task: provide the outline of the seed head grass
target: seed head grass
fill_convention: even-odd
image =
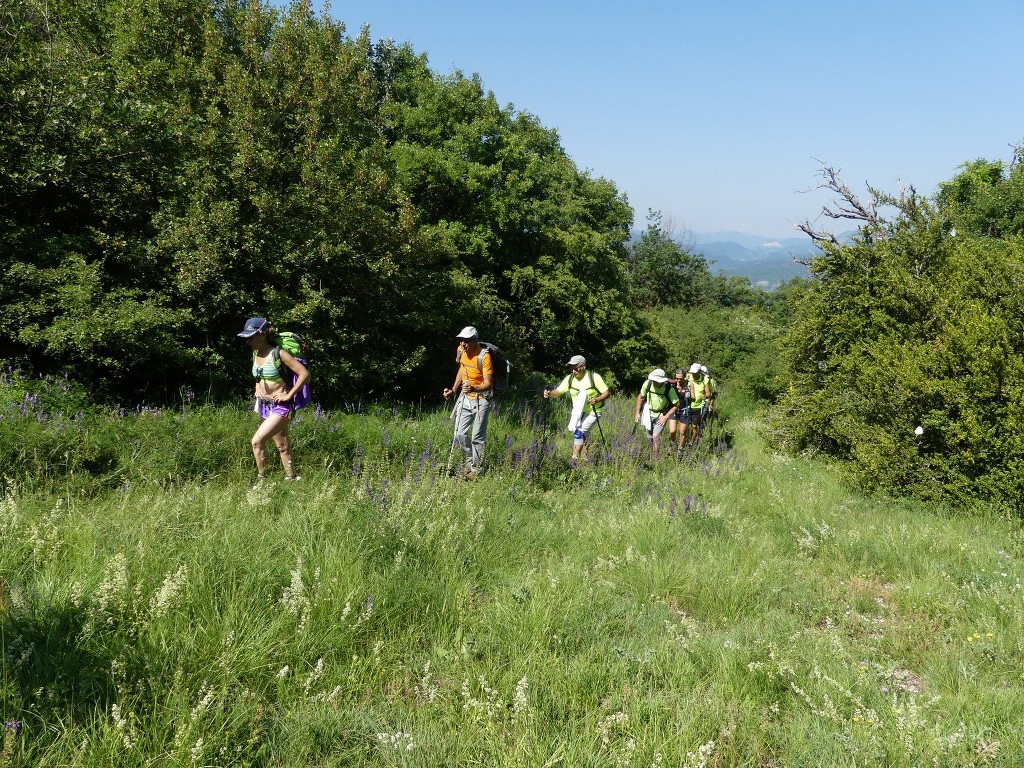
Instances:
[[[303,480],[252,486],[251,415],[242,406],[157,413],[93,414],[79,424],[105,465],[96,472],[69,455],[59,467],[22,456],[11,465],[0,504],[0,619],[3,659],[0,765],[540,766],[910,765],[1016,765],[1024,761],[1019,520],[861,495],[834,468],[813,458],[773,456],[759,437],[759,417],[740,402],[725,408],[698,446],[653,460],[644,436],[632,432],[630,398],[610,400],[602,427],[578,469],[568,468],[572,439],[551,403],[501,404],[491,423],[487,473],[469,483],[445,473],[452,437],[447,411],[366,406],[305,412],[291,430]],[[36,420],[27,412],[0,425],[35,440],[61,419]]]

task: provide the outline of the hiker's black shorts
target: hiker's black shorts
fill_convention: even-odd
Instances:
[[[703,412],[701,408],[686,407],[677,411],[678,420],[683,424],[692,425],[700,425],[702,422]]]

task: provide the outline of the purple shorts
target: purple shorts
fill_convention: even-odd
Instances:
[[[265,419],[274,414],[288,418],[291,414],[294,407],[289,403],[279,403],[272,401],[259,399],[258,402],[258,412],[261,418]]]

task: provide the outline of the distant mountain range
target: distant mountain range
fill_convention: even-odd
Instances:
[[[737,275],[747,277],[753,284],[769,289],[776,288],[781,282],[796,277],[811,277],[808,268],[794,259],[806,260],[821,253],[808,236],[779,239],[768,238],[735,231],[720,231],[711,233],[690,233],[693,251],[704,256],[712,273],[722,272],[727,275]]]

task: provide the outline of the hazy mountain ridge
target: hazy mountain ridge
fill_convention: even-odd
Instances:
[[[810,277],[809,269],[795,259],[807,260],[821,253],[808,236],[778,239],[734,231],[721,231],[712,233],[690,233],[693,251],[703,255],[708,262],[712,272],[720,271],[727,275],[737,275],[747,277],[752,283],[768,288],[777,287],[781,282],[797,277]]]

